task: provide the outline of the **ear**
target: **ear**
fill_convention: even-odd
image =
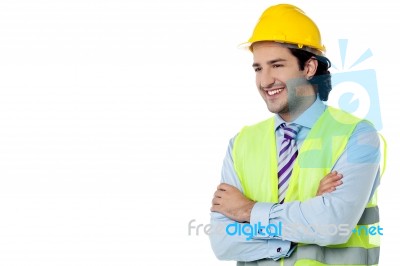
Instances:
[[[318,65],[318,61],[315,57],[311,57],[306,63],[304,69],[306,77],[308,80],[312,78],[315,74],[317,70]]]

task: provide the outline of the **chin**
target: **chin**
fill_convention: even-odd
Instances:
[[[285,108],[280,107],[282,106],[275,106],[272,104],[268,104],[267,102],[267,108],[269,111],[270,112],[276,114],[277,114],[283,111]]]
[[[281,111],[280,110],[275,108],[270,108],[267,106],[268,111],[272,113],[277,114]]]

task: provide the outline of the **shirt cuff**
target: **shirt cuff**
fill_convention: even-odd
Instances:
[[[290,241],[286,241],[274,239],[270,239],[272,240],[268,240],[268,249],[272,252],[270,253],[277,252],[273,254],[271,254],[271,259],[276,260],[278,260],[284,257],[289,257],[293,251],[293,248],[291,247],[291,243]]]
[[[252,228],[258,228],[258,232],[252,237],[255,239],[268,239],[268,250],[270,250],[270,258],[274,260],[278,260],[284,257],[289,257],[292,253],[294,249],[291,242],[286,240],[279,239],[281,236],[278,234],[274,234],[273,229],[270,228],[277,228],[277,226],[272,225],[268,227],[270,218],[270,214],[272,207],[276,205],[276,203],[258,202],[253,206],[250,217],[250,224],[255,226]],[[265,231],[269,229],[269,233]]]
[[[257,232],[255,234],[253,238],[256,239],[269,239],[278,238],[279,234],[278,225],[270,225],[269,220],[270,222],[270,214],[271,210],[275,203],[257,202],[253,207],[251,212],[250,219],[250,224],[253,225],[253,228],[257,228]]]

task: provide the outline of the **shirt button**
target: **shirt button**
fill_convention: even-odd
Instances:
[[[277,247],[277,252],[281,252],[281,247],[279,247],[278,249]]]

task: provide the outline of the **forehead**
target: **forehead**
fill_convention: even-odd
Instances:
[[[283,44],[278,43],[274,42],[257,42],[252,45],[253,58],[256,60],[256,59],[269,60],[275,58],[282,58],[289,59],[292,57],[294,58],[289,49]]]

